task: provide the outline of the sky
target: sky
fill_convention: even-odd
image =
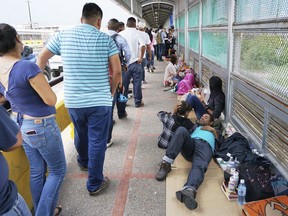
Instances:
[[[41,26],[54,25],[67,26],[76,25],[80,23],[80,21],[83,5],[88,2],[93,2],[99,5],[103,12],[102,26],[101,29],[106,28],[108,22],[110,18],[115,18],[122,22],[126,23],[128,17],[133,16],[113,1],[109,0],[95,0],[91,1],[79,0],[29,0],[30,4],[30,8],[32,20],[33,23],[36,23]],[[30,20],[29,18],[28,1],[26,0],[0,0],[0,23],[7,23],[11,25],[28,25]]]

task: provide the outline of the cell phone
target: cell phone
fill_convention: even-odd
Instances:
[[[34,130],[29,130],[31,131],[27,131],[26,134],[29,135],[33,134],[37,134],[38,133]]]

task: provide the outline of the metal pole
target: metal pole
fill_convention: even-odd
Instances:
[[[30,23],[30,28],[33,29],[32,19],[30,7],[30,2],[31,1],[27,0],[28,6],[29,15]]]

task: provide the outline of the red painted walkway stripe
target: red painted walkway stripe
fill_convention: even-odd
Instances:
[[[136,116],[133,129],[131,138],[128,147],[126,158],[123,169],[122,174],[118,188],[116,192],[115,200],[113,209],[112,214],[114,216],[120,216],[124,215],[125,208],[128,194],[129,186],[129,182],[132,172],[133,164],[135,156],[136,148],[137,144],[137,140],[139,136],[140,128],[141,124],[142,110],[144,108],[137,108],[136,112]]]
[[[155,177],[155,173],[131,173],[129,177],[131,179],[135,178],[138,179],[154,179]],[[87,179],[88,177],[88,173],[78,172],[74,172],[76,173],[70,173],[65,176],[66,179]],[[122,175],[122,173],[105,173],[105,177],[106,176],[110,179],[121,179]]]

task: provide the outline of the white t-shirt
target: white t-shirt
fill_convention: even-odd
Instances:
[[[174,65],[170,62],[169,63],[166,67],[165,69],[164,78],[163,84],[165,87],[165,83],[166,81],[172,83],[173,83],[173,77],[175,77],[177,75],[176,66]]]
[[[145,46],[145,42],[142,37],[140,31],[139,32],[136,28],[126,27],[125,30],[121,31],[119,34],[126,39],[131,51],[131,56],[129,64],[136,62],[139,58],[140,54],[140,48],[143,46]]]
[[[150,46],[151,42],[150,38],[148,34],[146,32],[142,31],[139,30],[139,31],[141,34],[142,38],[145,43],[146,47],[146,50],[145,50],[143,58],[146,58],[146,51],[148,46]]]

